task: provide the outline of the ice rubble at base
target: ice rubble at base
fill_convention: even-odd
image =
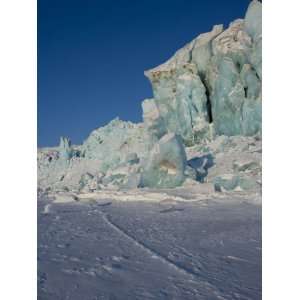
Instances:
[[[204,182],[212,183],[217,191],[232,190],[248,190],[257,189],[260,185],[261,168],[260,164],[261,146],[260,136],[261,132],[261,43],[261,3],[255,0],[250,3],[244,20],[239,19],[231,23],[225,31],[222,24],[214,26],[211,32],[201,34],[191,42],[175,53],[173,57],[161,65],[144,73],[152,85],[154,98],[142,101],[143,123],[136,124],[115,119],[105,126],[93,131],[81,146],[72,146],[69,138],[61,138],[59,147],[38,149],[38,185],[41,190],[91,192],[106,189],[132,189],[140,187],[168,188]]]

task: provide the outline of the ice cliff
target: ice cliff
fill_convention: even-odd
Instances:
[[[92,191],[104,189],[128,189],[140,187],[163,188],[172,188],[183,184],[209,181],[214,185],[216,190],[229,189],[248,189],[255,188],[260,177],[259,154],[261,127],[261,84],[262,80],[261,63],[262,31],[261,26],[261,16],[262,6],[259,1],[254,0],[249,5],[245,18],[233,21],[226,30],[222,25],[215,25],[210,32],[201,34],[181,49],[176,52],[173,57],[163,64],[144,73],[150,81],[153,89],[153,98],[142,101],[143,123],[136,124],[115,119],[105,126],[93,131],[82,145],[72,146],[69,138],[61,138],[59,147],[38,149],[38,185],[41,190]],[[222,155],[227,161],[222,163]]]

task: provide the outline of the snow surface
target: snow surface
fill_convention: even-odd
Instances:
[[[207,198],[202,195],[197,202],[192,188],[183,190],[177,189],[161,194],[161,200],[157,195],[154,201],[128,201],[128,191],[125,203],[119,193],[117,199],[95,197],[91,200],[87,197],[77,198],[73,201],[55,203],[54,198],[42,196],[38,201],[38,299],[64,299],[81,300],[114,299],[118,300],[137,299],[261,299],[261,213],[260,196],[235,192],[234,194],[216,193]],[[180,194],[185,196],[185,201],[180,201]],[[149,193],[145,192],[146,198],[150,198]]]

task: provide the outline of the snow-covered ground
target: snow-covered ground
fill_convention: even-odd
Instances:
[[[240,192],[230,193],[206,193],[197,196],[196,187],[166,191],[108,192],[101,197],[84,195],[69,198],[63,194],[55,198],[42,196],[38,201],[38,299],[45,300],[71,299],[78,300],[113,299],[120,300],[135,299],[261,299],[261,214],[260,195]],[[144,192],[146,201],[141,201]]]

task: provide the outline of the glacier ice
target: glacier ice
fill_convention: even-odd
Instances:
[[[186,155],[184,147],[180,136],[176,135],[173,133],[169,133],[162,137],[155,145],[150,153],[143,171],[142,176],[142,186],[150,187],[169,188],[175,187],[181,185],[185,179]]]
[[[60,139],[59,150],[59,158],[61,158],[63,160],[69,160],[72,156],[71,140],[69,138],[65,137],[61,137]]]
[[[186,180],[211,181],[220,190],[222,185],[234,190],[234,185],[242,185],[246,189],[253,186],[230,165],[231,174],[225,178],[215,170],[228,163],[220,163],[220,153],[226,154],[227,149],[237,149],[242,153],[252,148],[244,141],[246,137],[255,144],[259,143],[261,132],[261,120],[262,116],[261,105],[262,98],[261,87],[262,80],[261,57],[262,36],[261,25],[261,2],[253,0],[248,8],[244,19],[234,20],[227,29],[220,25],[215,25],[210,32],[203,33],[179,50],[166,62],[152,69],[144,71],[152,86],[153,98],[142,101],[143,122],[138,124],[123,121],[117,118],[111,121],[107,125],[94,130],[81,145],[72,145],[70,139],[62,136],[58,147],[38,149],[38,184],[40,189],[84,191],[93,191],[107,188],[128,189],[143,187],[162,188],[179,186]],[[191,151],[203,155],[208,154],[216,156],[215,166],[210,168],[192,166],[187,163],[187,157]],[[244,146],[238,149],[233,138],[237,138]]]

